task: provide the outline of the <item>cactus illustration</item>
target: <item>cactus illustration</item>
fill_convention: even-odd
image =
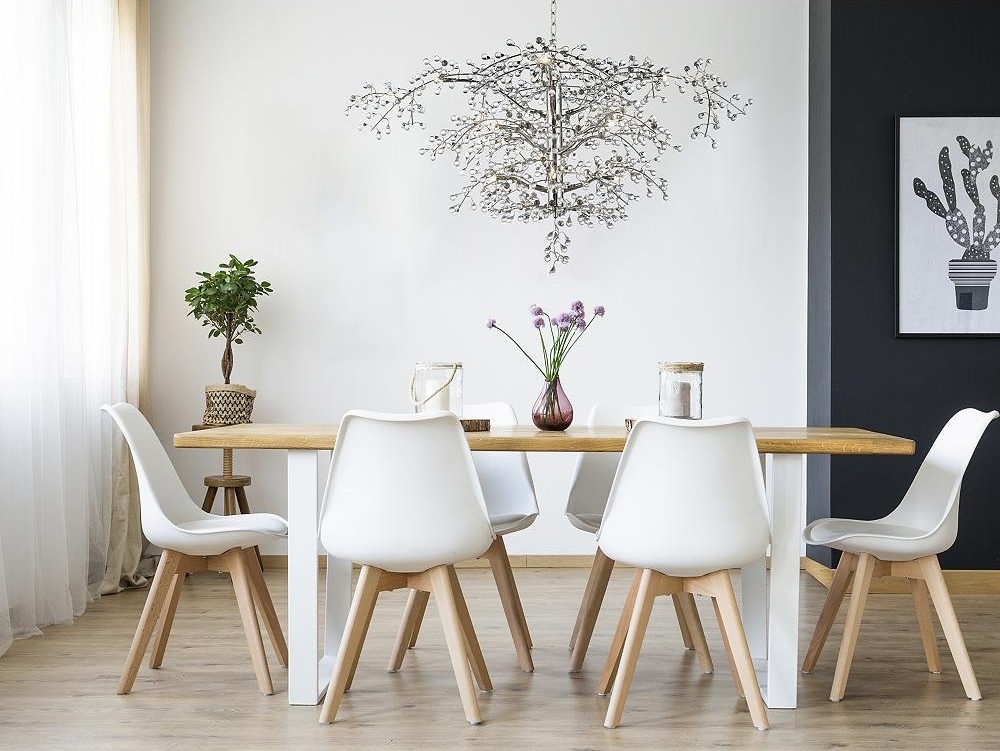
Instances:
[[[913,192],[925,202],[928,209],[945,220],[946,229],[952,240],[964,249],[962,261],[989,261],[991,252],[1000,244],[1000,180],[994,174],[989,184],[992,195],[998,202],[996,222],[992,229],[986,234],[986,209],[980,198],[977,182],[979,175],[988,168],[993,156],[992,142],[988,139],[984,148],[971,144],[965,136],[960,135],[955,139],[968,161],[968,168],[961,169],[962,182],[966,192],[974,207],[971,233],[967,218],[958,207],[954,176],[948,146],[943,146],[939,154],[938,163],[946,206],[934,192],[918,177],[913,180]]]

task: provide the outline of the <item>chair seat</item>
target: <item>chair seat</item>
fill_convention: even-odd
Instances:
[[[495,535],[502,535],[522,530],[530,526],[538,515],[536,514],[491,514],[489,518],[492,530]]]
[[[913,527],[885,522],[834,518],[816,520],[803,531],[803,538],[808,544],[821,545],[852,553],[869,553],[883,560],[908,560],[930,554],[925,548],[934,542],[928,537],[928,531]]]
[[[287,524],[283,518],[267,513],[252,513],[242,515],[211,517],[180,523],[175,526],[184,535],[171,548],[187,555],[215,555],[237,547],[242,548],[254,547],[276,537],[287,537]]]
[[[566,512],[567,517],[573,526],[583,531],[596,534],[601,525],[603,517],[603,513],[586,513]]]

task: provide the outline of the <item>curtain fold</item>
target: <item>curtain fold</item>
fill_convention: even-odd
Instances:
[[[100,404],[125,400],[143,404],[148,322],[148,37],[143,28],[149,15],[144,0],[3,0],[0,4],[0,170],[0,520],[0,655],[14,638],[34,634],[44,625],[72,621],[95,595],[144,581],[137,571],[141,547],[137,500],[123,442],[99,412]]]

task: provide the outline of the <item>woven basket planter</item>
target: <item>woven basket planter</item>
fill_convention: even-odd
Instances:
[[[250,423],[256,391],[239,384],[220,384],[205,386],[206,406],[202,422],[206,425],[221,426]]]

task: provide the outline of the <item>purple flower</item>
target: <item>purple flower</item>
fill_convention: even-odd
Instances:
[[[495,327],[496,325],[496,319],[492,318],[489,318],[486,324],[486,329],[491,329]]]
[[[586,329],[587,325],[585,318],[581,317],[577,319],[576,324],[577,329],[582,330]]]
[[[536,305],[532,305],[530,309],[531,315],[535,316],[539,316],[543,315],[543,309]]]
[[[571,322],[568,319],[564,320],[560,319],[557,324],[558,329],[561,331],[568,331],[571,327]]]
[[[594,307],[594,315],[602,317],[605,315],[605,306],[599,305]]]
[[[568,313],[564,312],[564,313],[559,314],[559,316],[555,319],[558,324],[564,324],[564,323],[568,324],[572,321],[572,316]]]
[[[584,306],[581,300],[577,300],[571,303],[571,309],[578,313],[582,313],[584,309]]]
[[[533,322],[534,327],[537,329],[543,328],[546,324],[545,319],[541,317],[536,317]]]

